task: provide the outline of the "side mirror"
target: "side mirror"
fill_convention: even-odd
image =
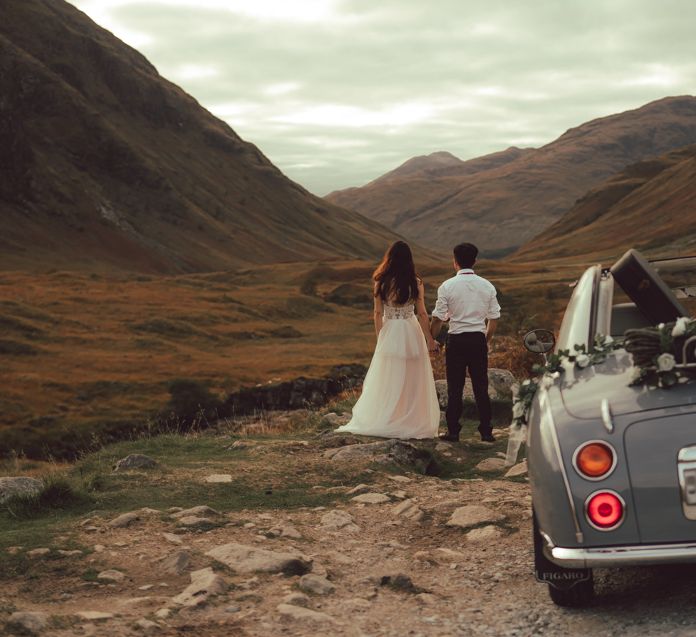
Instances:
[[[552,331],[541,329],[536,329],[528,332],[524,337],[523,342],[526,349],[532,353],[545,354],[551,351],[555,345],[555,337]]]

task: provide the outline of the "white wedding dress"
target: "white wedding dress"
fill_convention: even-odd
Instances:
[[[429,354],[423,333],[414,312],[414,305],[396,306],[385,304],[383,321],[372,360],[363,384],[362,393],[353,409],[351,421],[336,431],[391,438],[433,438],[437,436],[440,418],[440,411]]]

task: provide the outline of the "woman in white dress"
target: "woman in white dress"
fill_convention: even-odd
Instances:
[[[362,388],[362,394],[353,409],[351,421],[336,431],[391,438],[432,438],[437,436],[440,418],[440,410],[428,351],[437,351],[438,346],[430,334],[428,315],[425,307],[423,282],[417,276],[410,247],[404,241],[397,241],[388,250],[374,273],[374,321],[377,338],[376,348]]]

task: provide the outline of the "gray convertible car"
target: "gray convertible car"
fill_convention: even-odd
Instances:
[[[537,580],[548,584],[551,598],[559,605],[576,606],[588,603],[594,595],[592,569],[696,561],[696,382],[692,382],[696,336],[672,340],[670,335],[689,331],[672,327],[676,323],[696,334],[696,323],[686,323],[696,308],[696,257],[649,262],[633,249],[609,269],[597,265],[586,270],[577,283],[566,310],[555,346],[552,332],[536,329],[524,338],[529,350],[556,358],[558,368],[537,384],[525,415],[530,483],[533,501],[535,568]],[[654,338],[654,350],[637,366],[635,353],[642,345],[639,337]],[[595,344],[604,342],[605,354],[595,357]],[[663,353],[668,346],[678,346],[675,355]],[[627,342],[638,339],[633,354]]]

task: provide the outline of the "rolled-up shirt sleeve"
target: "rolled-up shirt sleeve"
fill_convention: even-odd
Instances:
[[[497,299],[497,293],[495,289],[496,288],[492,288],[492,292],[489,303],[488,312],[486,318],[489,319],[496,319],[500,318],[501,313],[501,309]]]
[[[444,285],[441,285],[438,289],[438,294],[436,303],[435,308],[431,316],[438,319],[442,321],[446,321],[450,318],[449,311],[448,301],[445,292]]]

